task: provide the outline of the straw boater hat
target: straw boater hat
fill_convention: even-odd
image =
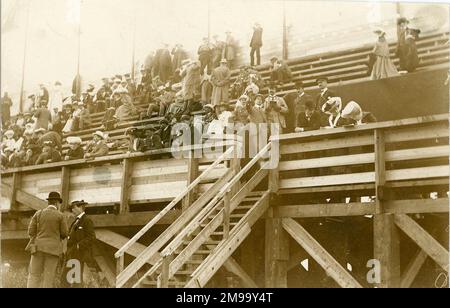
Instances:
[[[100,131],[97,131],[93,133],[94,137],[96,135],[103,139],[106,139],[106,137],[104,133]]]
[[[341,112],[341,117],[347,119],[352,119],[356,121],[360,121],[362,118],[362,110],[360,106],[360,105],[353,101],[350,101]]]
[[[70,136],[71,137],[67,137],[66,139],[69,144],[81,144],[82,142],[81,138],[80,137]]]

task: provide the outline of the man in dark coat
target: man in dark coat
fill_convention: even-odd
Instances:
[[[173,71],[175,72],[175,70],[180,68],[181,66],[182,61],[188,58],[188,53],[183,49],[183,45],[181,44],[176,44],[171,53],[173,55],[172,66]]]
[[[289,112],[286,116],[287,132],[293,132],[297,125],[297,119],[299,114],[305,111],[305,102],[309,100],[313,100],[311,96],[305,93],[304,90],[302,81],[298,81],[295,86],[297,91],[295,92],[289,93],[284,96],[284,100],[288,106]]]
[[[10,110],[12,105],[12,101],[7,92],[5,92],[3,97],[1,99],[1,115],[2,125],[4,125],[8,122],[10,121]]]
[[[38,101],[42,104],[43,102],[47,103],[44,105],[47,105],[49,101],[49,93],[47,89],[44,84],[40,84],[40,92],[39,99]]]
[[[32,253],[29,269],[29,275],[27,285],[28,288],[36,288],[41,287],[46,288],[50,288],[54,287],[54,283],[56,271],[60,256],[63,252],[63,245],[62,240],[66,238],[68,233],[67,226],[64,216],[58,209],[62,201],[59,193],[52,191],[47,199],[48,203],[48,207],[35,213],[30,222],[28,229],[28,233],[30,237],[30,242],[26,249]]]
[[[200,68],[200,74],[203,75],[206,66],[207,70],[207,74],[210,75],[212,70],[211,66],[212,58],[212,50],[209,41],[208,37],[204,37],[206,38],[203,38],[203,42],[200,46],[198,50],[198,61],[199,59],[201,65]]]
[[[327,77],[321,77],[316,80],[317,83],[320,90],[320,94],[317,96],[316,101],[316,110],[320,111],[322,110],[322,106],[327,102],[330,97],[334,97],[336,96],[334,92],[333,92],[328,89],[328,81]]]
[[[295,132],[301,132],[319,129],[321,124],[321,115],[315,108],[315,104],[310,96],[306,99],[304,111],[300,112],[297,117],[296,121],[296,125]]]
[[[250,44],[251,49],[250,56],[251,62],[251,66],[254,66],[254,59],[255,53],[256,51],[257,65],[261,65],[260,49],[263,45],[262,41],[262,37],[263,29],[259,23],[255,23],[254,27],[253,28],[253,35]]]
[[[290,82],[292,78],[292,72],[291,70],[285,61],[280,60],[276,57],[272,57],[270,61],[271,61],[270,72],[271,76],[271,80],[273,84],[283,84],[287,82]]]
[[[86,215],[85,210],[87,203],[82,200],[80,201],[75,201],[71,203],[70,209],[76,217],[69,229],[69,232],[67,246],[66,261],[74,260],[78,260],[80,265],[80,271],[79,275],[71,275],[68,273],[73,266],[73,264],[67,263],[65,269],[62,279],[64,283],[63,285],[70,287],[83,287],[83,276],[84,266],[86,265],[90,268],[95,268],[93,253],[93,245],[96,238],[93,221]]]
[[[164,83],[169,79],[172,74],[172,61],[170,52],[168,49],[168,45],[164,44],[163,48],[159,49],[156,53],[154,59],[154,63],[153,67],[154,71],[154,76],[159,76],[161,81]]]

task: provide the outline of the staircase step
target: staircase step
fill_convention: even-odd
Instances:
[[[170,280],[168,285],[170,286],[168,287],[183,287],[185,286],[186,282],[176,281]],[[143,280],[141,284],[145,286],[151,287],[155,287],[157,286],[157,282],[152,280]]]
[[[190,275],[195,271],[185,270],[180,270],[176,272],[175,275],[182,275],[186,276]]]
[[[243,218],[245,215],[245,213],[240,213],[238,214],[232,214],[231,213],[230,218]]]
[[[204,260],[188,260],[184,263],[187,264],[199,264],[203,263]]]

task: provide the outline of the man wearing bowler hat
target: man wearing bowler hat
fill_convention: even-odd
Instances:
[[[48,207],[44,209],[37,211],[32,218],[28,228],[28,233],[30,237],[30,241],[26,249],[32,254],[31,256],[27,286],[29,288],[52,288],[54,285],[55,276],[58,263],[60,256],[63,252],[63,247],[62,240],[66,238],[68,234],[68,228],[64,216],[58,209],[62,202],[59,192],[50,192],[47,199],[48,203]]]
[[[316,82],[317,82],[320,92],[316,99],[316,110],[320,111],[322,110],[322,106],[327,102],[329,98],[334,97],[336,97],[336,94],[328,89],[328,78],[326,77],[319,77],[321,78],[317,78]]]

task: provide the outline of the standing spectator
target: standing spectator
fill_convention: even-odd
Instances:
[[[74,115],[74,125],[77,131],[78,130],[83,130],[88,129],[92,122],[90,112],[88,108],[81,102],[79,102],[78,105],[79,109],[78,110]]]
[[[48,130],[49,128],[49,124],[51,128],[51,124],[52,120],[51,116],[51,112],[48,110],[47,105],[47,101],[43,100],[41,102],[41,107],[37,109],[34,113],[34,117],[36,118],[36,124],[35,129],[44,128],[42,129]]]
[[[28,96],[24,103],[24,109],[23,107],[24,113],[29,112],[30,112],[34,111],[34,107],[36,95],[32,94]]]
[[[108,145],[107,147],[106,141],[107,137],[104,133],[100,131],[96,131],[93,135],[93,140],[87,145],[86,152],[84,156],[86,158],[93,158],[107,155],[109,150]]]
[[[256,64],[260,66],[261,62],[260,50],[263,45],[262,40],[263,29],[259,23],[255,23],[254,27],[253,28],[253,35],[250,44],[251,49],[250,56],[251,61],[250,62],[253,67],[255,63],[254,59],[255,55],[255,51],[256,53],[256,60],[257,58]]]
[[[105,111],[107,103],[107,101],[111,95],[112,91],[109,85],[109,78],[103,78],[102,81],[103,81],[103,85],[99,88],[94,99],[97,106],[97,108],[96,112],[101,112]]]
[[[57,81],[56,81],[54,85],[53,91],[52,91],[50,100],[49,105],[48,104],[50,110],[53,110],[54,108],[58,108],[58,110],[62,110],[64,95],[62,90],[62,86],[61,82]]]
[[[97,112],[97,106],[95,101],[94,103],[94,94],[95,86],[91,84],[89,84],[87,90],[86,90],[84,99],[82,101],[89,112],[91,114]]]
[[[301,132],[319,129],[321,125],[321,115],[315,108],[315,104],[310,96],[305,103],[305,109],[297,115],[295,132]]]
[[[163,44],[163,46],[161,49],[157,50],[156,54],[154,58],[154,76],[158,75],[159,76],[161,81],[164,83],[168,81],[172,74],[172,61],[170,52],[168,49],[168,44]]]
[[[226,59],[230,68],[234,68],[234,61],[236,57],[237,42],[233,36],[231,31],[227,31],[226,34],[225,45],[225,49],[224,47],[222,58]]]
[[[286,116],[287,132],[293,132],[297,126],[296,122],[299,114],[305,112],[305,103],[309,100],[313,100],[311,96],[305,93],[304,90],[302,81],[298,81],[295,85],[297,91],[292,93],[286,94],[284,98],[290,112]]]
[[[8,122],[10,121],[12,101],[8,94],[8,92],[4,92],[4,94],[2,98],[1,99],[1,114],[2,126],[3,126]]]
[[[280,132],[281,134],[286,127],[286,123],[285,116],[288,112],[288,108],[283,98],[276,96],[275,90],[276,89],[272,87],[269,91],[269,96],[265,99],[264,106],[266,113],[267,123],[276,123],[280,125]]]
[[[55,112],[52,115],[52,130],[57,133],[61,135],[65,124],[63,117],[63,112],[57,110],[59,109],[55,108],[53,111]]]
[[[27,246],[27,250],[31,252],[31,256],[27,286],[29,288],[39,288],[37,287],[49,288],[53,288],[58,263],[60,256],[63,252],[63,247],[62,240],[66,238],[68,234],[68,230],[64,216],[58,209],[62,201],[59,193],[51,191],[47,199],[48,203],[48,207],[35,213],[30,222],[28,229],[28,233],[30,237],[30,242]]]
[[[201,103],[204,105],[208,104],[211,102],[211,98],[213,89],[213,86],[211,82],[211,75],[205,74],[204,75],[201,82]]]
[[[115,115],[115,108],[113,107],[109,107],[106,111],[102,120],[102,128],[107,131],[113,130],[114,129],[118,126],[117,125],[118,120]]]
[[[333,92],[328,89],[328,78],[326,77],[321,77],[316,80],[316,82],[318,85],[320,92],[316,99],[316,110],[321,111],[322,109],[323,104],[328,101],[329,98],[337,96]]]
[[[66,259],[70,260],[74,259],[80,261],[80,272],[83,273],[86,264],[92,273],[95,268],[93,253],[93,246],[96,239],[93,221],[86,215],[85,210],[87,203],[82,200],[71,202],[70,209],[76,218],[69,228],[69,232],[67,246],[67,255]],[[77,287],[84,287],[83,278],[83,274],[80,275],[81,281],[68,281],[64,280],[64,286],[76,288]],[[70,267],[66,264],[63,276],[65,278]],[[98,274],[94,271],[94,277]]]
[[[205,68],[207,68],[207,74],[211,74],[212,49],[211,48],[208,37],[204,37],[206,38],[203,38],[203,42],[200,46],[198,50],[198,58],[201,64],[200,70],[200,74],[203,75],[205,72]]]
[[[271,80],[273,84],[283,84],[290,81],[292,78],[292,74],[291,70],[285,61],[280,60],[276,57],[273,57],[269,60],[271,61],[270,72],[271,76]]]
[[[264,107],[264,103],[262,95],[258,94],[256,96],[254,101],[250,101],[247,105],[247,111],[249,115],[249,119],[251,123],[258,124],[267,123],[265,111]]]
[[[82,141],[80,137],[75,137],[69,136],[71,137],[67,137],[67,141],[70,147],[65,157],[64,156],[64,160],[68,160],[83,159],[84,155],[84,153],[83,149],[81,145]]]
[[[183,88],[182,86],[183,95],[186,105],[184,109],[186,114],[190,113],[191,107],[193,103],[194,97],[198,96],[199,94],[201,79],[201,65],[199,61],[193,61],[188,64],[186,68],[182,74],[183,80]]]
[[[132,79],[130,74],[125,74],[126,82],[126,87],[125,87],[131,97],[134,98],[136,95],[137,89],[135,84],[133,80]]]
[[[408,72],[412,72],[416,69],[419,64],[420,60],[418,56],[416,44],[416,40],[417,40],[421,31],[417,29],[409,28],[407,32],[405,43],[405,50],[404,48],[405,56],[405,68]]]
[[[220,64],[225,47],[225,42],[219,40],[219,36],[217,35],[213,35],[212,52],[212,69],[213,69],[217,68]]]
[[[45,86],[44,84],[41,84],[39,85],[40,89],[38,100],[39,103],[41,104],[45,102],[46,107],[47,106],[49,101],[49,92]]]
[[[386,32],[381,29],[378,29],[373,33],[377,33],[378,39],[373,50],[373,54],[376,56],[376,60],[372,68],[371,79],[376,80],[390,77],[398,75],[397,69],[393,63],[390,58],[389,50],[389,46],[386,40],[385,36]]]
[[[218,68],[214,69],[212,73],[211,82],[213,85],[212,99],[212,103],[214,106],[218,105],[223,102],[227,104],[229,99],[229,88],[231,73],[227,65],[227,59],[222,59]]]
[[[173,71],[174,71],[180,68],[181,66],[182,61],[188,58],[188,53],[183,49],[183,45],[181,44],[176,44],[171,53],[173,55],[172,66]]]
[[[406,68],[406,56],[405,47],[406,43],[407,27],[409,22],[406,18],[402,17],[403,18],[398,18],[397,23],[397,35],[398,41],[397,46],[396,55],[399,59],[400,70],[405,72]]]

